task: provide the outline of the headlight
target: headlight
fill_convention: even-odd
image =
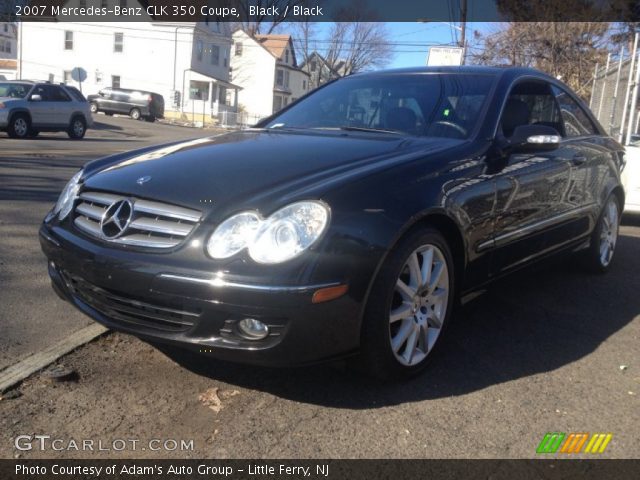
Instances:
[[[246,247],[253,239],[261,221],[257,214],[250,212],[245,212],[233,216],[221,223],[210,238],[207,245],[207,250],[212,257],[221,259],[229,257],[237,253]]]
[[[244,212],[231,217],[218,226],[208,241],[207,248],[208,253],[214,258],[227,258],[247,247],[252,259],[260,263],[270,264],[283,262],[295,257],[311,246],[322,235],[328,223],[329,211],[325,205],[316,201],[304,201],[289,205],[276,212],[263,221],[258,215],[252,212]]]
[[[74,202],[78,194],[80,186],[79,182],[83,172],[81,169],[71,178],[64,188],[54,208],[54,214],[58,214],[60,220],[63,220],[71,211]]]

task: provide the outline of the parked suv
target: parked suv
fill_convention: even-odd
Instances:
[[[109,115],[116,113],[128,115],[135,120],[144,119],[151,122],[164,117],[164,99],[162,95],[152,92],[138,90],[119,88],[105,88],[96,95],[89,95],[88,99],[90,103],[92,113],[96,113],[101,111]]]
[[[80,139],[84,137],[87,128],[92,126],[93,122],[88,102],[77,89],[63,85],[57,85],[45,82],[40,83],[29,81],[20,80],[16,81],[0,81],[0,131],[6,131],[11,138],[22,138],[35,137],[42,131],[66,131],[69,137],[73,139]]]

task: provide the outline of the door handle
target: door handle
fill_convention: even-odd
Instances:
[[[585,155],[577,154],[571,158],[574,165],[581,165],[585,163],[586,163],[587,159]]]

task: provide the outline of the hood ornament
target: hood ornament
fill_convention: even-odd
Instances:
[[[142,185],[145,183],[149,182],[152,178],[151,176],[144,176],[137,179],[136,182],[138,185]]]

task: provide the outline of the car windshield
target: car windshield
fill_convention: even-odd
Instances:
[[[426,74],[387,74],[351,77],[338,81],[318,90],[269,121],[264,127],[273,128],[335,129],[384,132],[388,133],[465,139],[469,137],[478,123],[480,115],[494,81],[494,76],[486,74],[430,73]]]
[[[25,98],[31,88],[31,85],[21,83],[5,82],[0,82],[0,97],[21,98]]]

